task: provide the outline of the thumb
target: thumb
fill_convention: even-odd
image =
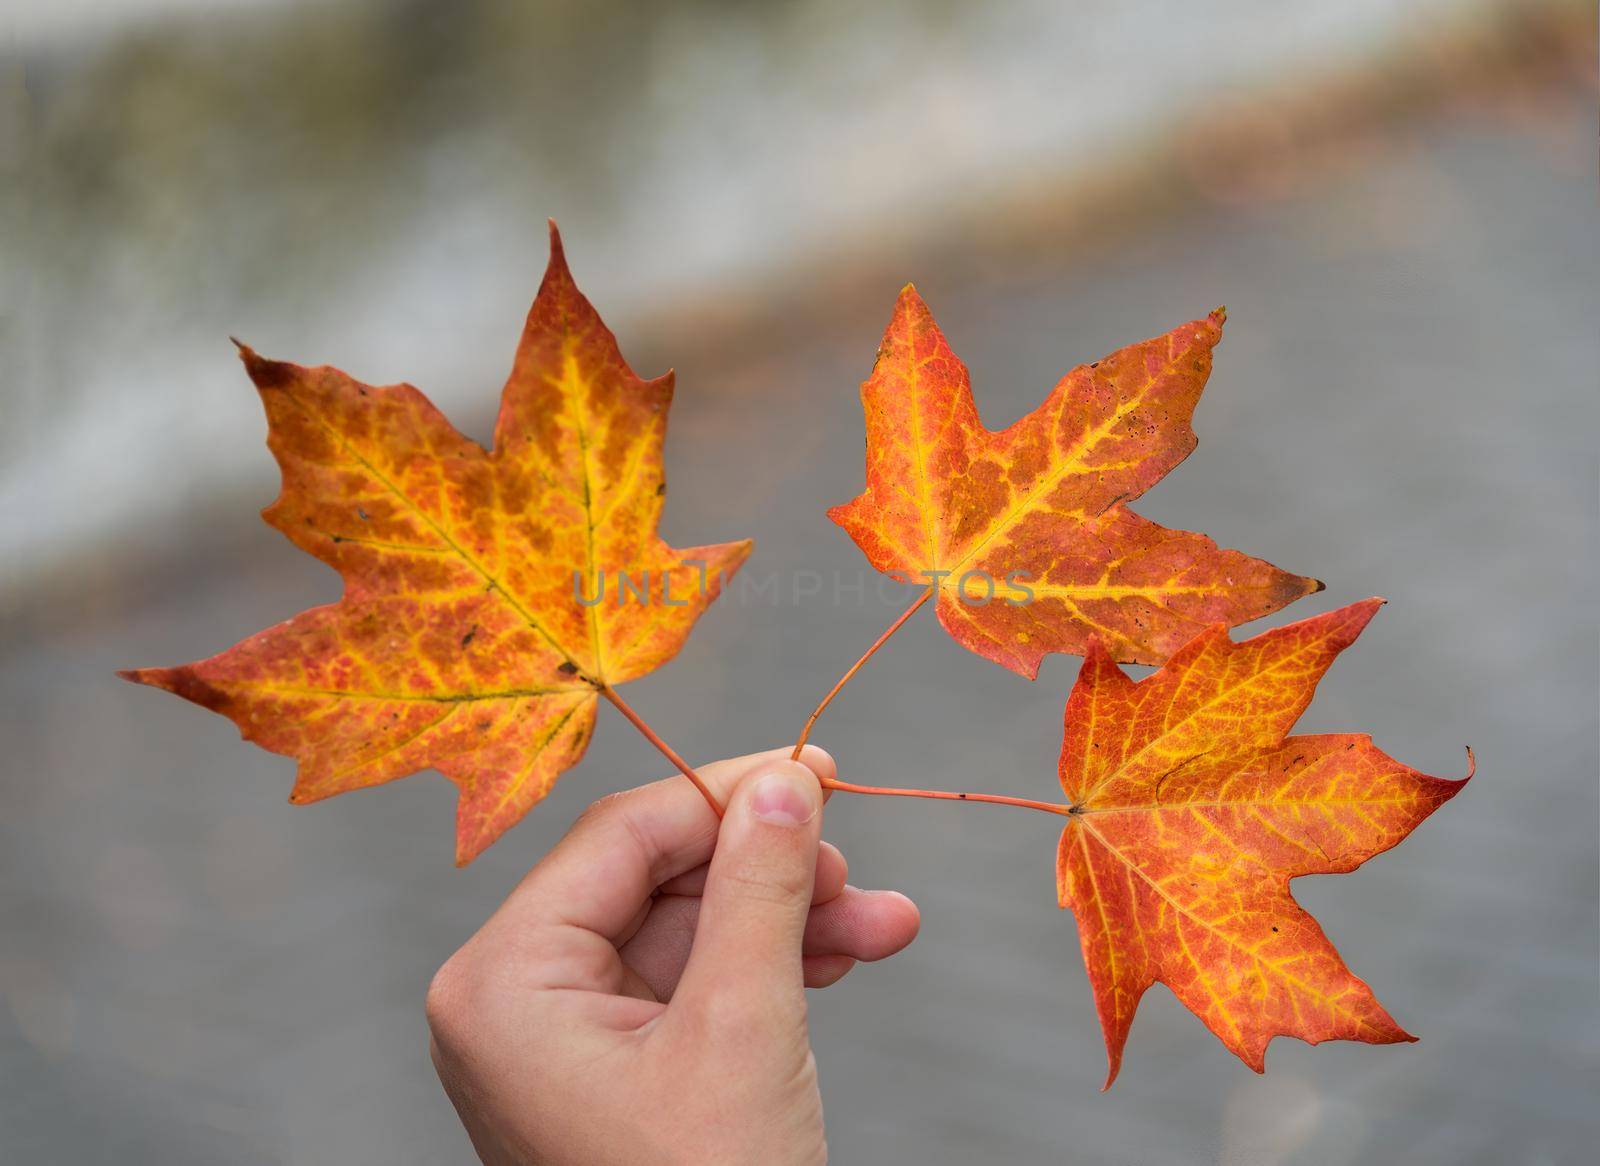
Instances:
[[[810,908],[821,827],[822,792],[815,773],[796,761],[775,761],[739,784],[728,804],[708,872],[691,953],[674,1000],[695,1009],[709,1007],[744,1027],[790,1026],[804,1023],[805,1001],[802,965],[802,939]]]

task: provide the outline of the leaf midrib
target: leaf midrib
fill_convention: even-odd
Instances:
[[[942,548],[942,540],[938,536],[939,527],[934,519],[931,501],[931,492],[927,474],[920,390],[920,376],[921,364],[917,356],[915,339],[916,333],[910,301],[906,301],[903,306],[909,359],[910,398],[912,403],[913,447],[915,451],[925,551],[930,560],[936,560]]]
[[[1392,797],[1351,798],[1337,799],[1305,798],[1276,800],[1255,800],[1251,799],[1175,802],[1140,805],[1094,807],[1079,807],[1079,815],[1100,815],[1117,813],[1186,811],[1202,809],[1226,809],[1230,808],[1253,809],[1288,807],[1298,808],[1311,807],[1338,807],[1399,805],[1416,799],[1408,794]]]
[[[597,571],[595,546],[596,524],[593,511],[593,494],[585,412],[584,395],[581,391],[582,379],[577,370],[577,360],[573,350],[574,343],[570,330],[570,324],[563,311],[563,381],[574,382],[564,395],[569,403],[579,447],[583,481],[582,502],[584,513],[588,581],[595,580]],[[603,686],[605,670],[598,619],[598,604],[586,607],[591,634],[591,649],[599,681]]]
[[[594,693],[593,687],[585,684],[566,686],[534,687],[480,692],[430,694],[411,694],[335,689],[311,686],[298,686],[267,683],[253,685],[246,681],[238,681],[231,686],[238,688],[256,688],[273,693],[294,696],[308,696],[383,702],[404,702],[444,704],[473,703],[571,693]]]

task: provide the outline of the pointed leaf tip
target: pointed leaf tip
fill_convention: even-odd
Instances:
[[[280,387],[291,381],[295,375],[295,365],[263,357],[247,344],[235,340],[238,350],[238,355],[253,383],[262,390]]]
[[[572,285],[576,283],[573,279],[565,252],[564,244],[556,222],[553,218],[548,220],[549,240],[549,255],[543,281],[545,286],[557,281]]]
[[[230,336],[229,338],[236,348],[236,354],[248,371],[261,363],[262,359],[253,347],[236,337]]]
[[[896,302],[896,315],[909,308],[913,314],[931,317],[931,312],[927,306],[926,302],[920,294],[914,283],[908,282],[903,286],[898,294]]]

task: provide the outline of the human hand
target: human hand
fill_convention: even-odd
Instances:
[[[727,811],[720,825],[697,791],[681,776],[604,798],[592,805],[482,928],[439,970],[429,990],[427,1008],[435,1066],[480,1156],[489,1163],[816,1162],[826,1158],[821,1107],[807,1026],[804,986],[823,987],[842,979],[856,961],[881,959],[907,946],[919,928],[916,907],[902,895],[848,887],[844,856],[820,839],[822,795],[817,779],[836,775],[831,757],[809,745],[797,764],[782,749],[709,765],[697,771]]]

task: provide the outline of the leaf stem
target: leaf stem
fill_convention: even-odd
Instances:
[[[690,765],[657,734],[640,715],[625,702],[609,684],[602,684],[598,689],[599,693],[611,702],[648,741],[681,771],[704,798],[719,819],[723,816],[724,811],[714,795]]]
[[[873,642],[856,662],[848,669],[816,707],[808,719],[794,747],[791,758],[798,760],[814,726],[820,716],[844,686],[867,661],[934,593],[931,585]]]
[[[920,789],[867,786],[831,779],[823,779],[820,784],[826,789],[849,793],[868,795],[917,797],[930,799],[997,804],[1030,809],[1066,816],[1082,812],[1069,805],[1008,796],[970,792],[937,791]]]

